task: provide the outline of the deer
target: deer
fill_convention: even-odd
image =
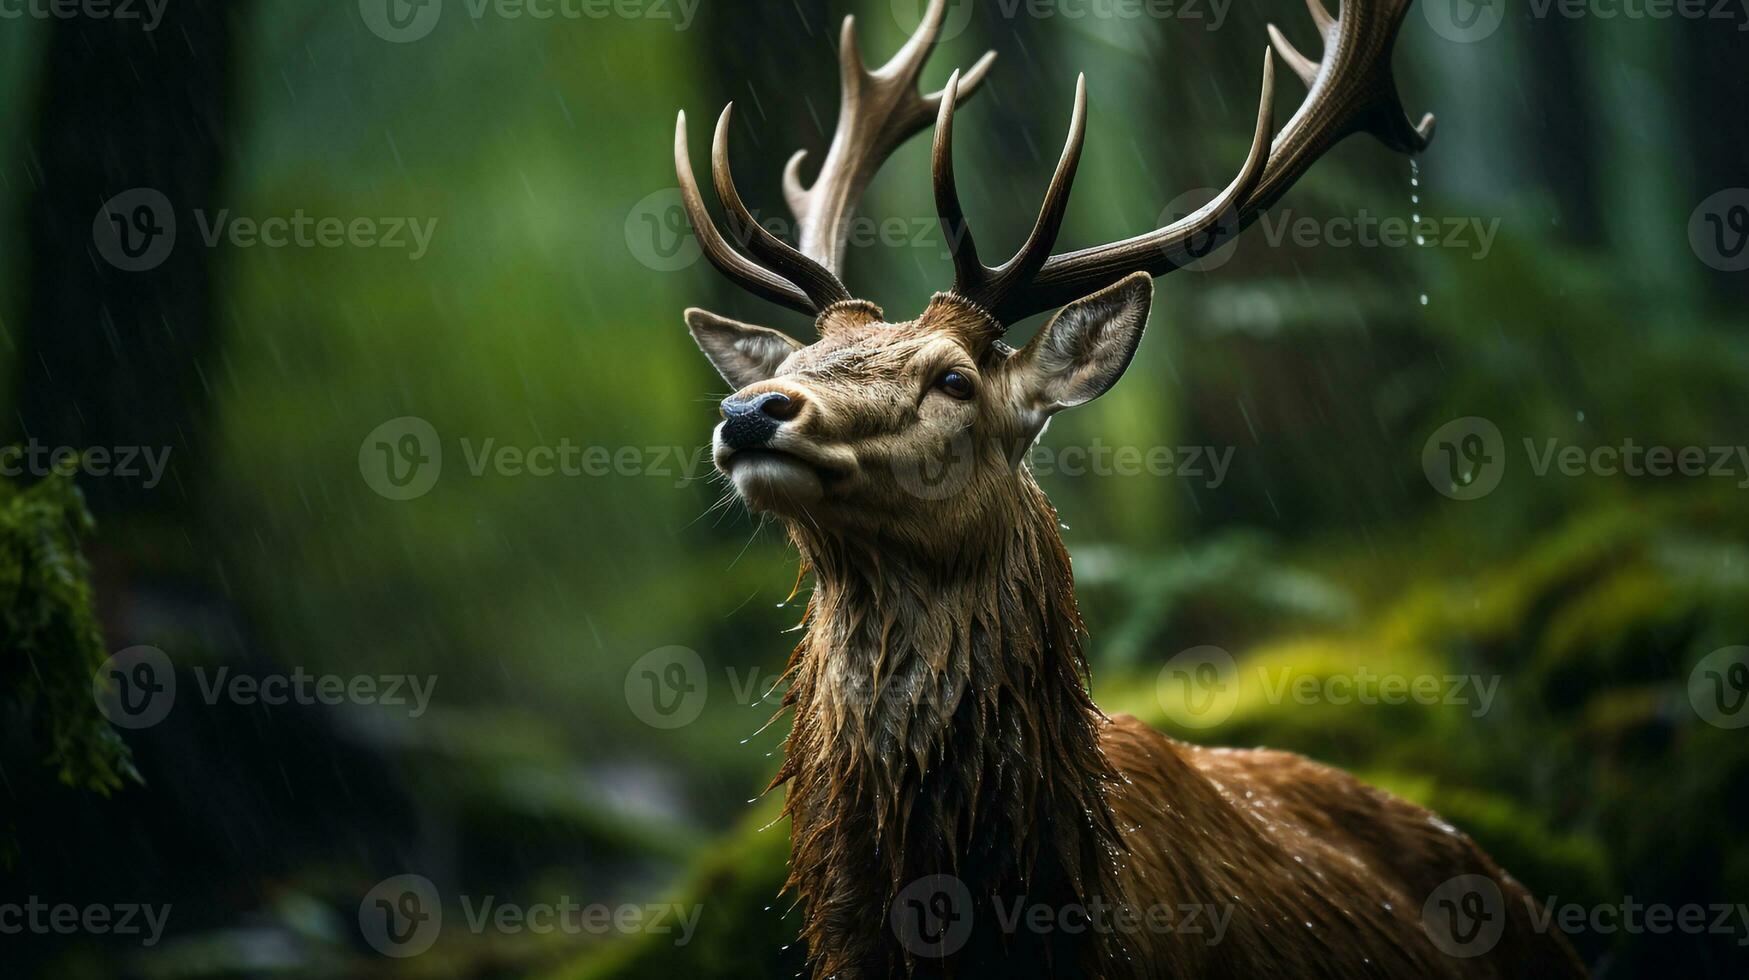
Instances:
[[[927,96],[918,84],[946,14],[947,0],[931,0],[914,35],[878,70],[862,63],[852,17],[841,27],[841,105],[831,145],[812,182],[803,180],[804,149],[781,172],[796,244],[761,225],[739,195],[730,164],[731,102],[716,123],[710,166],[728,235],[707,211],[692,165],[684,110],[676,121],[674,152],[682,204],[704,255],[738,287],[815,320],[812,342],[692,307],[684,315],[692,338],[733,390],[711,437],[714,466],[748,509],[783,526],[812,585],[779,711],[793,714],[782,763],[766,791],[784,787],[791,846],[785,891],[795,897],[808,970],[816,977],[1582,977],[1586,971],[1559,930],[1537,929],[1537,903],[1469,837],[1430,812],[1302,756],[1279,751],[1209,748],[1171,738],[1129,715],[1106,716],[1092,700],[1084,626],[1057,514],[1025,461],[1054,415],[1097,399],[1127,371],[1149,315],[1154,278],[1182,267],[1251,224],[1340,140],[1364,131],[1405,155],[1427,148],[1435,120],[1408,121],[1390,67],[1393,45],[1411,0],[1342,0],[1338,17],[1307,0],[1325,55],[1314,62],[1270,25],[1253,141],[1235,177],[1203,207],[1156,230],[1113,243],[1053,254],[1081,154],[1087,115],[1087,76],[1077,78],[1068,136],[1029,236],[1007,262],[986,265],[959,201],[953,161],[954,114],[989,75],[994,51]],[[861,196],[892,151],[933,122],[933,194],[955,278],[916,318],[896,323],[842,282],[851,221]],[[1308,95],[1279,133],[1272,117],[1277,56],[1305,83]],[[1056,310],[1024,347],[1004,341],[1013,323]],[[953,467],[947,491],[923,478]]]

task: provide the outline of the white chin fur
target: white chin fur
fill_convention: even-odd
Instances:
[[[773,454],[749,453],[736,456],[730,467],[730,477],[742,499],[754,510],[790,511],[817,502],[824,493],[819,476],[813,468],[791,457]]]

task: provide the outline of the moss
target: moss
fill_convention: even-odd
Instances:
[[[102,634],[95,617],[88,565],[80,550],[81,537],[94,531],[94,523],[70,474],[56,474],[22,489],[0,479],[0,687],[12,712],[23,713],[46,748],[46,761],[63,784],[105,795],[138,778],[127,749],[103,717],[93,697],[93,679],[106,657]]]
[[[1590,669],[1606,666],[1595,662],[1598,652],[1618,653],[1624,640],[1651,627],[1676,625],[1689,615],[1699,601],[1658,569],[1632,564],[1609,572],[1592,586],[1562,605],[1551,616],[1536,653],[1538,670],[1545,672],[1588,659]]]

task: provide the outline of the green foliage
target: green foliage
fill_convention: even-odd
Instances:
[[[66,785],[107,795],[138,776],[125,745],[102,716],[93,697],[93,677],[106,656],[102,635],[95,617],[88,565],[80,550],[80,538],[95,526],[71,475],[57,474],[22,489],[0,479],[0,682],[13,707],[32,717],[48,746],[47,762]]]
[[[1076,551],[1077,585],[1093,619],[1112,624],[1100,631],[1099,657],[1105,665],[1126,666],[1151,657],[1158,651],[1196,645],[1198,637],[1255,638],[1249,627],[1264,624],[1275,631],[1292,624],[1325,626],[1345,622],[1356,614],[1352,597],[1331,579],[1284,563],[1262,534],[1246,531],[1212,536],[1186,549],[1168,553],[1139,553],[1120,547],[1089,547]]]

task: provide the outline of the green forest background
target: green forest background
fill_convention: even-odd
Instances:
[[[724,392],[679,319],[691,304],[806,334],[806,322],[733,292],[674,230],[673,113],[687,110],[697,164],[720,105],[737,99],[736,176],[756,210],[781,215],[780,166],[798,146],[820,159],[836,107],[836,24],[856,12],[866,60],[883,62],[916,23],[917,2],[633,4],[650,16],[537,20],[448,5],[428,37],[390,44],[350,2],[170,0],[156,29],[95,19],[0,20],[0,445],[169,446],[165,480],[14,478],[0,496],[0,898],[173,903],[169,932],[154,948],[104,936],[0,936],[27,971],[45,976],[785,977],[800,968],[781,882],[786,829],[762,799],[786,725],[736,689],[778,675],[793,639],[795,556],[778,531],[725,507],[708,472],[568,477],[470,473],[462,445],[675,447],[696,458]],[[1296,219],[1416,215],[1498,229],[1489,247],[1297,245],[1253,229],[1223,262],[1161,280],[1149,331],[1123,385],[1049,430],[1050,446],[1231,447],[1225,483],[1180,477],[1045,474],[1076,564],[1099,702],[1194,741],[1297,749],[1425,804],[1472,834],[1537,895],[1576,904],[1749,902],[1749,732],[1705,721],[1690,688],[1702,658],[1749,642],[1749,471],[1718,477],[1535,474],[1523,445],[1734,447],[1749,443],[1749,277],[1712,268],[1689,232],[1703,201],[1749,183],[1745,34],[1721,21],[1537,17],[1515,5],[1492,35],[1459,44],[1411,9],[1395,61],[1407,107],[1439,115],[1438,137],[1415,167],[1364,136],[1341,144],[1278,208]],[[959,119],[960,190],[991,251],[1024,236],[1061,139],[1077,70],[1089,73],[1089,141],[1061,244],[1076,247],[1147,231],[1183,192],[1226,183],[1248,142],[1266,22],[1316,53],[1309,17],[1293,0],[1239,0],[1221,18],[1007,17],[1003,3],[974,3],[924,75],[931,88],[989,47],[1001,52],[991,80]],[[430,710],[203,704],[190,695],[152,729],[109,734],[88,693],[96,662],[138,643],[166,651],[186,692],[196,670],[436,677]],[[1222,725],[1188,729],[1156,680],[1170,657],[1209,644],[1290,674],[1472,674],[1499,679],[1494,707],[1274,703],[1251,681]],[[850,255],[852,288],[907,316],[948,278],[919,138],[893,156],[861,210],[928,233]],[[524,903],[680,901],[704,906],[695,939],[471,933],[454,895]],[[193,211],[247,215],[436,219],[430,249],[205,247]],[[1742,976],[1749,931],[1572,936],[1600,975]],[[433,953],[382,957],[359,935],[358,904],[377,881],[406,872],[428,876],[451,902]],[[178,211],[176,252],[149,273],[119,272],[93,249],[92,220],[105,199],[137,186],[161,189]],[[1474,416],[1497,426],[1509,461],[1497,489],[1475,500],[1448,499],[1423,474],[1424,449],[1441,425]],[[443,442],[442,476],[417,500],[387,499],[361,473],[360,446],[379,425],[411,415],[428,421]],[[701,716],[674,730],[647,725],[626,692],[635,660],[671,645],[698,652],[711,683]],[[1285,121],[1303,90],[1280,72],[1276,118]]]

